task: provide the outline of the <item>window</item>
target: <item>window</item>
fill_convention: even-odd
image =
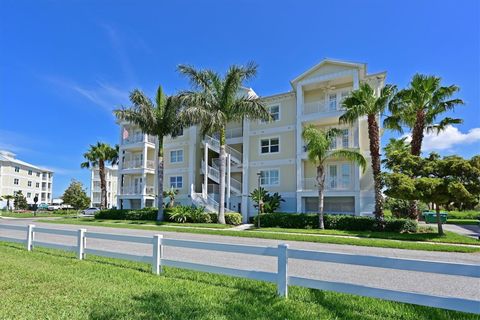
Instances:
[[[40,185],[37,181],[36,186],[37,189],[38,187],[39,189]]]
[[[32,170],[28,170],[28,175],[32,175],[33,173],[33,171]]]
[[[39,194],[37,193],[35,193],[35,197],[37,197],[38,199]]]
[[[179,128],[175,133],[176,138],[177,137],[180,137],[184,135],[184,133],[183,128]]]
[[[344,148],[348,148],[349,146],[349,130],[347,129],[343,129],[342,132],[342,147]]]
[[[36,175],[38,177],[40,177],[40,172],[37,172]]]
[[[27,198],[31,198],[31,193],[29,191],[27,194]]]
[[[268,139],[262,139],[260,145],[261,143],[261,152],[262,154],[271,153],[275,153],[279,152],[279,138],[272,138]]]
[[[271,120],[272,122],[279,121],[280,119],[280,106],[278,105],[273,105],[271,106],[267,106],[267,110],[268,110],[271,116]],[[265,123],[265,121],[260,121],[263,123]]]
[[[19,172],[20,169],[17,165],[15,168],[15,172]]]
[[[183,162],[183,150],[174,150],[170,152],[170,162],[173,163],[178,163]]]
[[[279,185],[279,170],[277,169],[273,169],[271,170],[266,170],[260,171],[260,184],[263,186],[272,186]]]
[[[329,176],[328,187],[332,188],[330,189],[335,189],[337,186],[337,166],[335,165],[330,165],[329,168]]]
[[[331,150],[333,150],[337,148],[337,139],[338,138],[334,137],[331,142],[330,147]]]
[[[31,187],[32,185],[32,181],[28,181],[28,187]]]
[[[337,110],[337,97],[336,93],[334,93],[329,95],[329,111],[333,111]]]
[[[170,178],[170,186],[171,188],[175,188],[179,189],[183,187],[183,177],[181,176],[173,176],[171,177]]]
[[[342,164],[341,167],[341,175],[342,173],[341,179],[341,183],[343,188],[346,188],[350,186],[350,178],[351,168],[350,164]]]
[[[19,183],[19,179],[15,178],[14,181],[14,185],[18,185]]]

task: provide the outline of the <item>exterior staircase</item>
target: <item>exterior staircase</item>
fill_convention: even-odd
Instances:
[[[218,161],[212,161],[212,166],[208,166],[208,178],[209,178],[217,183],[220,183],[220,180],[219,165]],[[241,191],[242,187],[242,183],[236,179],[230,177],[230,185],[231,191],[233,194],[240,195],[243,193]],[[205,173],[205,164],[204,160],[202,160],[201,167],[201,171],[204,175]],[[214,159],[212,160],[216,160],[218,159]]]
[[[203,139],[203,144],[206,145],[208,144],[208,148],[220,154],[220,141],[217,139],[213,137],[206,135],[204,141]],[[231,155],[230,156],[231,161],[237,164],[241,164],[243,156],[242,153],[234,149],[229,146],[226,146],[226,153]]]

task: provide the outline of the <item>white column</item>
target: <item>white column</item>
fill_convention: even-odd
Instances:
[[[230,206],[231,188],[231,155],[229,154],[227,154],[227,158],[226,159],[227,163],[226,178],[226,199],[227,207],[229,210]]]
[[[208,144],[206,141],[205,145],[204,154],[204,177],[204,185],[202,189],[204,199],[206,199],[208,194],[208,153]]]
[[[302,210],[301,195],[299,191],[302,190],[303,168],[302,159],[301,157],[303,153],[303,142],[302,135],[303,127],[301,119],[303,111],[304,98],[302,85],[298,83],[296,90],[296,99],[297,97],[296,105],[297,103],[296,110],[296,192],[296,211],[301,212]]]
[[[242,197],[241,206],[242,222],[247,224],[249,213],[248,199],[249,191],[249,151],[250,139],[249,135],[250,127],[250,122],[246,119],[244,119],[243,124],[243,148],[242,171]]]

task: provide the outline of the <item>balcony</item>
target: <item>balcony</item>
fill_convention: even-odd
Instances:
[[[143,186],[139,185],[134,186],[130,185],[132,186],[125,186],[121,187],[121,194],[124,195],[142,195],[143,191]],[[155,194],[154,190],[155,192],[154,186],[146,186],[146,194],[149,195],[153,195]]]
[[[350,179],[333,178],[325,178],[325,189],[323,190],[330,191],[337,191],[352,190],[352,184]],[[318,191],[318,186],[316,178],[306,178],[302,180],[302,191]]]
[[[123,161],[122,168],[123,169],[140,169],[144,168],[143,160],[141,159],[135,159],[133,160],[127,160]],[[153,160],[147,160],[146,163],[146,168],[151,169],[155,169],[155,161]]]
[[[148,135],[147,135],[146,139],[144,134],[143,134],[137,134],[139,135],[134,135],[125,139],[122,139],[122,140],[121,144],[124,145],[136,144],[137,143],[146,142],[154,144],[156,143],[156,139],[154,136]]]

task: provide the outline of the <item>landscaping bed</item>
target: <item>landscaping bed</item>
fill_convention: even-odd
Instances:
[[[36,215],[34,215],[33,211],[23,211],[19,212],[11,211],[2,211],[0,212],[0,216],[7,217],[22,218],[43,217],[49,217],[74,216],[78,215],[78,211],[76,210],[56,210],[54,211],[37,211]]]
[[[150,273],[151,265],[91,256],[83,261],[76,259],[74,255],[55,250],[37,248],[32,252],[28,252],[20,245],[0,242],[0,300],[2,304],[0,311],[0,319],[38,319],[39,315],[45,319],[221,319],[362,319],[370,320],[379,319],[427,320],[478,319],[475,315],[376,299],[296,287],[290,287],[288,300],[275,296],[275,285],[257,281],[169,268],[159,277]]]

